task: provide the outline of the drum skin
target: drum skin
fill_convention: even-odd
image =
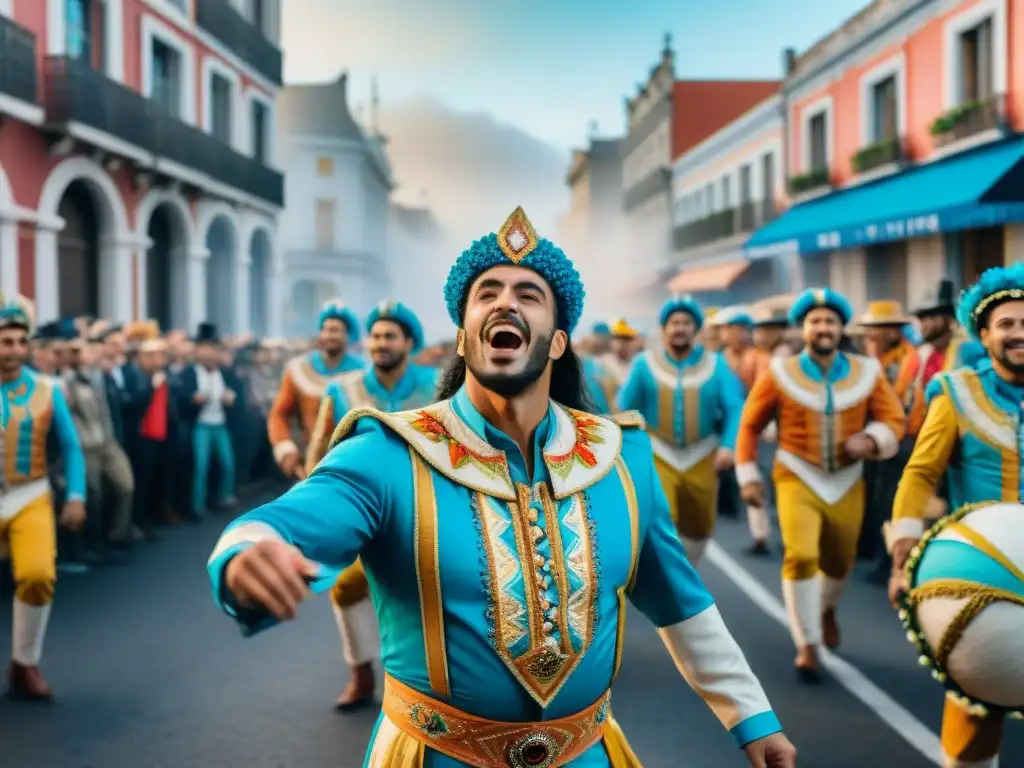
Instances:
[[[932,668],[933,674],[978,714],[989,707],[1005,708],[1015,714],[1024,706],[1024,524],[1024,506],[1014,503],[991,503],[966,506],[940,522],[924,536],[907,563],[910,591],[900,615],[908,629],[908,639],[918,647],[921,664]]]

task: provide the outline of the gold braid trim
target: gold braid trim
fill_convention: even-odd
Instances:
[[[1024,289],[1018,288],[1011,288],[997,291],[981,300],[974,310],[973,315],[975,319],[979,318],[982,313],[993,303],[1001,300],[1013,300],[1024,299]]]
[[[938,666],[945,668],[949,657],[970,624],[986,607],[998,602],[1006,602],[1024,607],[1024,598],[1003,589],[956,580],[941,580],[912,589],[910,597],[913,602],[919,604],[926,599],[939,598],[958,600],[967,598],[968,602],[964,605],[946,629],[934,652],[934,661]]]

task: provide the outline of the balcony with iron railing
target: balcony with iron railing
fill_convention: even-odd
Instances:
[[[930,129],[936,148],[943,148],[960,141],[991,131],[1007,132],[1010,126],[1006,106],[1006,100],[1004,94],[997,94],[985,99],[974,100],[953,108],[938,116],[933,122]]]
[[[788,178],[787,184],[790,195],[795,197],[825,190],[832,187],[832,173],[829,167],[818,167],[805,173],[793,175]]]
[[[744,203],[736,207],[719,211],[675,228],[673,232],[673,245],[675,250],[689,249],[731,237],[752,232],[774,218],[776,216],[774,202],[769,199]]]
[[[67,57],[47,57],[45,64],[45,105],[47,126],[52,130],[64,131],[72,123],[80,124],[113,137],[145,153],[153,161],[166,160],[209,177],[213,181],[228,186],[277,206],[283,206],[284,182],[283,175],[266,166],[258,159],[241,154],[216,137],[184,122],[160,109],[157,104],[78,60]]]
[[[6,17],[0,15],[0,93],[30,104],[36,104],[38,100],[36,51],[37,39],[34,34]]]
[[[197,0],[195,12],[197,25],[220,41],[241,59],[274,84],[279,85],[283,84],[282,73],[283,60],[281,50],[265,36],[261,30],[237,11],[228,0]]]

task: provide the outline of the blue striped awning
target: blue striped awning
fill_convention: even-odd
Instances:
[[[744,253],[751,258],[787,251],[805,254],[855,247],[931,234],[999,225],[1024,219],[1024,141],[1015,138],[910,169],[874,182],[840,191],[795,206],[779,218],[758,230],[744,246]]]

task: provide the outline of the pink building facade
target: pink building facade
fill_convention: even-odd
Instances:
[[[198,322],[214,321],[223,333],[272,333],[279,323],[273,276],[280,270],[276,223],[283,204],[283,178],[275,168],[274,106],[281,83],[278,0],[0,0],[0,291],[32,297],[41,323],[62,316],[88,314],[123,321],[154,317],[164,328],[194,328]]]

